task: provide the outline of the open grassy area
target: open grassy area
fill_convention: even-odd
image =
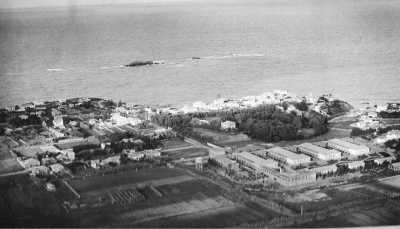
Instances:
[[[191,146],[192,145],[182,140],[175,138],[177,139],[169,139],[162,142],[163,146],[162,149],[165,150],[178,148]]]
[[[235,210],[238,205],[227,197],[223,196],[224,192],[219,186],[202,179],[180,180],[178,183],[175,178],[167,174],[163,179],[171,179],[171,182],[135,189],[140,192],[140,198],[136,201],[123,203],[127,196],[138,191],[125,191],[131,189],[123,189],[111,192],[113,199],[118,199],[118,203],[98,208],[86,208],[80,209],[72,214],[72,220],[76,225],[87,226],[147,226],[168,225],[173,226],[180,225],[174,220],[178,218],[184,221],[188,216],[197,218],[200,214],[201,217],[214,217],[215,214],[221,214],[227,211]],[[177,177],[189,176],[185,174]],[[257,213],[250,213],[260,217]],[[217,223],[217,218],[215,218],[214,224]],[[154,176],[146,178],[151,180]],[[248,210],[241,213],[250,211],[250,207]],[[232,217],[230,214],[225,217]],[[226,219],[226,223],[231,222]],[[201,227],[201,224],[196,225]]]
[[[178,160],[182,158],[193,158],[203,156],[207,156],[208,154],[208,150],[204,148],[186,148],[188,149],[184,149],[169,151],[167,152],[168,158],[172,159],[173,160]]]
[[[8,145],[3,141],[4,139],[4,137],[1,137],[0,140],[0,160],[3,160],[13,158],[13,156],[10,152],[10,149]]]
[[[217,131],[201,128],[194,128],[194,131],[200,134],[201,136],[208,137],[212,138],[216,143],[221,142],[221,143],[225,142],[229,142],[242,141],[250,140],[250,138],[246,135],[239,133],[231,133],[219,131]]]
[[[325,220],[320,221],[316,221],[306,224],[300,226],[303,227],[360,227],[367,226],[369,227],[387,225],[400,225],[400,218],[398,217],[400,214],[400,208],[394,208],[386,206],[377,208],[364,210],[363,210],[348,214],[338,216],[329,218]]]
[[[0,175],[3,174],[20,171],[24,170],[23,169],[22,167],[15,158],[10,158],[6,159],[0,160]]]
[[[400,191],[400,175],[396,175],[398,176],[395,176],[384,178],[380,180],[380,183],[388,185],[396,188]]]
[[[175,177],[186,174],[183,171],[178,169],[162,168],[153,168],[151,169],[146,169],[140,170],[136,172],[135,170],[129,171],[129,170],[114,174],[101,175],[88,177],[83,179],[74,179],[70,181],[71,186],[72,186],[80,193],[84,193],[92,191],[100,191],[104,189],[108,189],[114,187],[130,184],[135,184],[147,181],[148,182],[154,181],[159,179]]]

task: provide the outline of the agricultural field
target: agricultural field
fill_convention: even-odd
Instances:
[[[23,169],[23,168],[15,158],[10,158],[8,159],[0,160],[0,175],[3,174],[10,173],[20,171],[24,170]]]
[[[378,193],[361,186],[358,186],[346,191],[334,188],[321,190],[317,189],[300,192],[296,191],[288,192],[283,196],[280,195],[271,197],[267,194],[257,193],[257,196],[267,199],[272,198],[278,203],[294,211],[295,212],[300,213],[301,206],[305,212],[310,211],[316,211],[323,210],[329,207],[335,206],[352,201],[365,198],[370,198],[375,197]]]
[[[387,225],[400,225],[400,218],[398,217],[400,214],[400,206],[384,206],[378,208],[370,209],[359,211],[352,213],[338,216],[329,218],[325,220],[312,222],[312,223],[301,225],[301,227],[360,227],[367,226],[369,227]]]
[[[0,160],[9,159],[9,158],[13,158],[13,156],[10,152],[10,149],[7,143],[5,138],[4,137],[0,137]]]
[[[129,170],[114,174],[100,175],[77,179],[74,179],[69,182],[73,188],[77,190],[77,192],[83,194],[87,193],[91,193],[102,192],[103,190],[107,190],[117,188],[121,186],[135,186],[146,183],[153,184],[163,182],[165,178],[173,181],[176,177],[187,176],[184,171],[178,169],[160,168],[154,168],[150,169],[145,169],[137,171],[133,170]]]
[[[35,180],[25,174],[9,177],[0,177],[0,212],[2,212],[0,219],[0,227],[11,227],[28,225],[35,227],[56,226],[61,227],[66,223],[62,218],[63,209],[61,207],[61,203],[64,201],[65,195],[58,191],[63,189],[56,184],[57,192],[47,192],[44,187],[44,183],[38,180]]]
[[[84,180],[71,180],[69,184],[82,196],[77,203],[85,205],[72,210],[70,217],[71,226],[94,226],[98,225],[116,227],[125,226],[154,227],[167,225],[171,227],[192,225],[197,227],[206,226],[231,226],[238,225],[242,222],[250,222],[262,220],[266,217],[274,217],[277,213],[272,213],[255,203],[248,203],[238,202],[225,191],[222,187],[183,169],[156,168],[124,173],[94,177],[88,177]]]
[[[271,217],[275,216],[273,213],[263,214],[264,209],[259,206],[252,206],[241,203],[237,203],[227,197],[222,195],[224,193],[222,189],[214,184],[206,181],[198,179],[179,183],[159,186],[156,189],[161,193],[163,197],[157,199],[163,204],[159,203],[153,207],[142,208],[120,214],[114,219],[118,222],[110,226],[116,226],[125,225],[136,227],[158,227],[163,226],[174,227],[191,226],[195,227],[226,226],[232,226],[240,224],[242,222],[248,222],[257,221],[263,219],[267,216]]]
[[[398,188],[399,192],[400,190],[400,175],[396,175],[398,176],[394,176],[385,178],[379,180],[380,183],[388,185],[393,187]]]
[[[192,145],[180,139],[176,138],[177,139],[169,139],[162,142],[163,146],[162,149],[165,150],[169,150],[178,148],[189,147]]]
[[[16,157],[10,153],[10,149],[8,145],[7,146],[6,141],[4,137],[1,137],[0,140],[0,174],[2,174],[20,171],[23,170],[22,166],[20,165],[16,159]]]
[[[204,148],[198,148],[192,147],[194,148],[189,148],[177,150],[173,150],[171,151],[165,152],[168,156],[169,159],[176,160],[183,158],[187,159],[188,158],[192,158],[204,156],[208,156],[208,150]]]

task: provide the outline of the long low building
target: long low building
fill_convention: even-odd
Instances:
[[[293,153],[293,152],[286,150],[280,147],[275,147],[267,150],[267,155],[272,158],[276,160],[287,164],[290,166],[295,166],[303,164],[305,164],[311,161],[310,157],[306,155],[302,154]]]
[[[322,174],[320,175],[331,173],[335,173],[337,170],[337,166],[335,165],[326,165],[324,166],[316,167],[309,170],[315,172],[317,174]]]
[[[286,172],[281,172],[274,170],[268,170],[267,172],[266,170],[266,175],[273,180],[277,182],[281,185],[284,186],[289,186],[304,185],[312,183],[316,181],[316,172],[312,171],[306,171]]]
[[[258,173],[263,173],[267,169],[273,169],[278,168],[278,162],[271,159],[265,159],[255,155],[248,152],[241,152],[243,153],[238,153],[236,156],[236,160],[241,164],[254,170]]]
[[[368,147],[363,145],[359,145],[352,143],[339,139],[330,139],[332,140],[328,140],[327,145],[329,147],[348,154],[351,156],[359,156],[369,154],[370,152]]]
[[[315,145],[310,143],[304,143],[299,145],[298,144],[297,149],[298,151],[305,154],[318,159],[327,161],[330,160],[337,160],[341,159],[341,152],[340,152],[336,150],[331,150],[321,147]]]
[[[224,155],[222,155],[212,158],[211,159],[215,161],[217,164],[223,168],[228,169],[235,170],[233,171],[237,171],[239,170],[239,166],[237,162],[228,158]]]

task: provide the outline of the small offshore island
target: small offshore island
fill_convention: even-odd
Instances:
[[[1,226],[28,226],[145,227],[286,227],[313,227],[391,225],[400,223],[400,140],[400,103],[391,103],[386,106],[373,105],[357,110],[346,102],[326,94],[315,98],[300,97],[281,90],[240,98],[220,98],[210,103],[198,102],[181,107],[136,105],[99,98],[77,98],[39,103],[28,103],[0,109],[0,190]],[[135,62],[131,66],[150,64]]]

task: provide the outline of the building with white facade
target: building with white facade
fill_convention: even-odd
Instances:
[[[150,150],[146,150],[139,152],[142,153],[143,153],[146,158],[150,158],[150,159],[158,157],[161,157],[161,153],[160,150],[154,149]]]
[[[302,154],[293,153],[293,152],[287,150],[280,147],[273,147],[275,148],[268,149],[267,152],[267,156],[271,157],[271,158],[286,164],[290,166],[296,166],[308,163],[311,161],[310,157],[306,155]]]
[[[228,130],[235,129],[236,127],[236,123],[232,121],[224,121],[226,122],[221,122],[221,129],[224,130]]]
[[[352,143],[339,139],[330,139],[329,141],[328,139],[327,146],[329,147],[337,150],[350,155],[351,156],[359,156],[369,154],[370,152],[368,147],[363,145],[359,145]]]
[[[225,149],[223,148],[210,148],[209,151],[209,156],[210,158],[214,158],[220,156],[225,155]]]
[[[373,160],[375,164],[380,165],[381,165],[385,162],[389,162],[390,163],[396,159],[396,158],[392,156],[387,156],[389,157],[377,158],[376,158]]]
[[[288,187],[292,186],[301,185],[306,185],[312,183],[316,181],[316,173],[313,171],[306,171],[286,172],[281,172],[274,170],[267,170],[267,171],[266,175],[271,179],[274,181],[278,182],[280,185]]]
[[[310,169],[312,171],[316,173],[316,174],[320,174],[322,175],[330,173],[335,173],[337,170],[338,169],[336,165],[327,165],[325,166],[317,167]]]
[[[246,152],[244,152],[236,154],[236,160],[241,164],[245,166],[254,170],[255,172],[260,173],[265,173],[267,169],[274,169],[279,168],[278,166],[278,162],[270,159],[265,159],[250,153]]]
[[[55,117],[54,115],[53,125],[55,128],[64,129],[65,127],[64,125],[62,116],[58,115],[56,115]]]
[[[351,161],[353,162],[348,162],[347,165],[349,169],[359,169],[364,167],[365,165],[364,161]]]
[[[337,160],[341,159],[341,152],[335,150],[331,150],[321,147],[315,145],[310,143],[304,143],[299,145],[298,144],[297,149],[298,151],[305,154],[317,159],[322,160],[328,161],[329,160]]]
[[[400,162],[395,162],[397,163],[392,163],[390,166],[390,167],[393,171],[398,172],[400,171]]]
[[[220,155],[211,159],[219,166],[226,169],[230,169],[236,171],[240,170],[239,169],[239,164],[235,161],[228,158],[224,155]]]
[[[60,172],[64,171],[64,166],[58,163],[54,164],[53,164],[49,166],[50,168],[53,173],[62,173]]]
[[[40,166],[40,161],[36,159],[33,158],[29,158],[25,160],[18,160],[19,164],[20,163],[22,167],[26,169],[34,167]]]

